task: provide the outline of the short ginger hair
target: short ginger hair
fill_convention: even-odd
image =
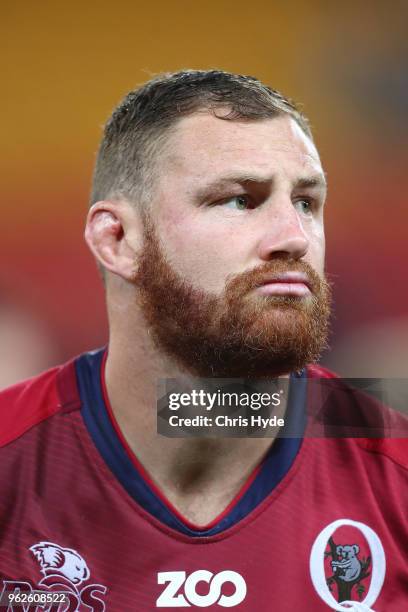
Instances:
[[[123,197],[131,201],[140,201],[153,185],[155,176],[155,160],[160,149],[164,144],[172,129],[180,119],[193,113],[206,110],[223,120],[243,120],[254,121],[288,115],[294,119],[308,137],[312,139],[309,123],[296,104],[276,90],[270,88],[254,77],[231,73],[219,70],[186,70],[178,72],[162,74],[129,92],[114,110],[106,124],[96,160],[91,197],[91,204],[101,200]]]

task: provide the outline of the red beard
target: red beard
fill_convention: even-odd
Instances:
[[[145,239],[144,248],[138,262],[138,270],[135,281],[140,290],[142,310],[157,348],[176,360],[183,369],[197,376],[207,378],[256,377],[269,377],[300,370],[308,364],[316,361],[327,344],[331,297],[330,286],[307,263],[281,258],[272,260],[255,269],[235,276],[227,284],[222,296],[213,296],[193,287],[181,278],[167,262],[151,223],[148,219],[145,228]],[[252,291],[266,279],[270,279],[286,271],[298,271],[307,275],[311,296],[305,298],[274,296],[262,296]]]

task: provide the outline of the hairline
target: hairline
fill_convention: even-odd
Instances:
[[[141,170],[141,187],[121,191],[114,189],[106,196],[106,200],[124,199],[135,206],[147,207],[147,198],[151,198],[159,178],[158,164],[168,150],[167,146],[182,121],[196,115],[208,114],[222,121],[229,121],[241,123],[258,123],[264,121],[270,121],[284,117],[293,120],[312,144],[315,145],[312,134],[306,123],[302,126],[302,121],[297,118],[295,114],[280,108],[274,109],[274,113],[269,116],[253,117],[240,116],[230,117],[233,109],[224,104],[208,106],[204,104],[189,113],[183,113],[169,125],[160,127],[152,130],[151,134],[155,134],[155,142],[145,145],[145,158]],[[216,114],[218,109],[224,109],[229,112],[224,115]]]

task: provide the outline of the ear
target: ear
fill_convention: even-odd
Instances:
[[[126,280],[132,280],[136,272],[136,256],[142,243],[143,229],[140,214],[135,206],[126,201],[111,201],[107,200],[94,203],[88,212],[85,231],[85,239],[91,251],[100,265],[111,272],[120,276]]]
[[[357,545],[353,545],[353,547],[352,547],[355,554],[358,554],[360,550],[359,546]]]

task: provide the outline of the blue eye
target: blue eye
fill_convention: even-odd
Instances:
[[[245,210],[251,208],[251,203],[247,196],[241,195],[239,196],[234,196],[221,202],[221,205],[225,206],[230,209],[239,210]]]
[[[311,201],[303,199],[305,200],[298,200],[295,204],[295,206],[299,207],[301,211],[305,214],[310,214],[312,211],[312,206]]]

